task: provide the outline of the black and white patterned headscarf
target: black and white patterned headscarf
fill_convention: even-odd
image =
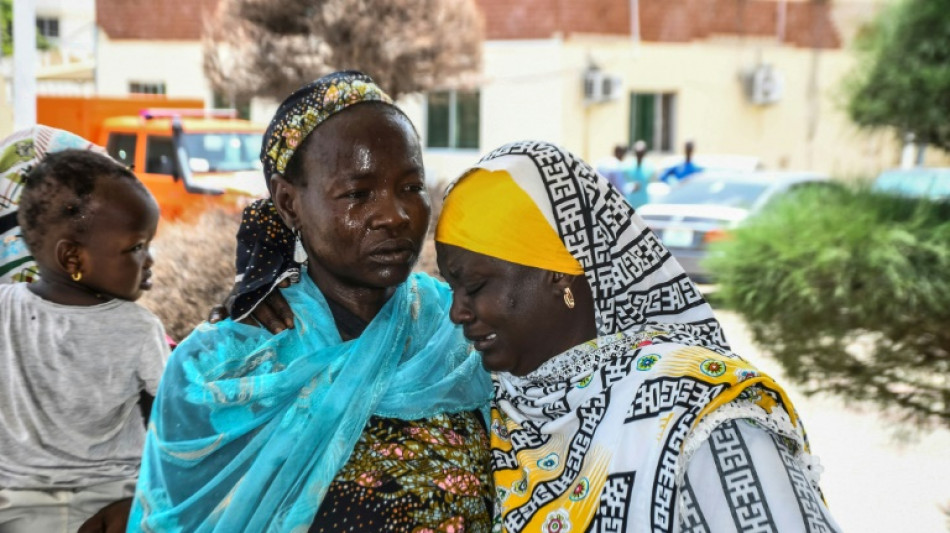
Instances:
[[[504,170],[526,191],[555,229],[569,252],[581,264],[594,296],[597,328],[600,335],[609,335],[646,323],[661,324],[672,336],[681,335],[702,340],[705,346],[725,352],[728,347],[719,324],[704,297],[671,254],[618,191],[581,159],[549,142],[523,141],[505,145],[486,155],[473,169]],[[446,193],[447,198],[452,192],[451,187]]]

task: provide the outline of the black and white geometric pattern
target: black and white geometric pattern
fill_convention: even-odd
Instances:
[[[822,510],[823,506],[818,497],[817,491],[811,484],[808,477],[799,466],[799,462],[795,460],[795,452],[787,440],[775,434],[770,434],[773,440],[787,472],[790,482],[797,497],[799,508],[804,520],[806,531],[810,533],[830,533],[836,530],[829,523]]]
[[[610,389],[606,389],[591,397],[576,409],[576,415],[579,420],[579,427],[573,436],[563,461],[563,468],[560,474],[555,478],[532,487],[529,500],[522,505],[510,511],[503,520],[507,531],[521,531],[540,509],[555,499],[568,492],[579,475],[594,438],[594,434],[606,413],[609,402]],[[512,449],[509,454],[502,454],[495,450],[492,466],[494,470],[512,469],[516,452],[542,447],[547,441],[539,430],[531,431],[523,429],[510,434]]]
[[[680,531],[683,533],[711,533],[705,517],[701,509],[696,503],[696,496],[692,485],[687,477],[682,488],[682,496],[683,506],[680,512]]]
[[[717,468],[734,522],[740,526],[740,531],[755,532],[777,532],[776,526],[765,498],[763,489],[748,449],[740,433],[735,421],[729,421],[717,427],[711,434],[708,442],[712,449]]]
[[[503,531],[522,531],[530,524],[554,524],[562,530],[596,532],[692,532],[721,531],[710,520],[728,520],[735,531],[777,531],[747,446],[733,421],[723,422],[711,432],[699,452],[712,449],[705,472],[717,472],[699,491],[684,474],[683,446],[704,409],[738,382],[708,381],[686,370],[654,371],[666,361],[682,364],[684,347],[701,347],[735,359],[708,304],[665,247],[615,189],[584,162],[551,143],[529,141],[506,145],[485,156],[475,168],[504,169],[529,194],[557,231],[566,248],[581,265],[593,293],[599,338],[591,351],[582,344],[552,358],[526,377],[495,373],[495,404],[506,420],[505,444],[493,449],[493,471],[514,476],[517,498],[498,502]],[[812,532],[836,531],[819,527],[824,517],[814,492],[800,494],[795,490]],[[599,490],[597,511],[585,505],[574,506],[573,493],[590,480],[589,490]],[[710,482],[720,492],[718,513],[703,513]],[[789,477],[805,491],[807,481],[790,456],[786,464]],[[557,457],[557,469],[549,475],[537,460],[549,453]],[[567,507],[577,511],[576,524],[565,520]],[[785,408],[784,399],[775,393],[772,399]]]
[[[695,286],[658,238],[645,224],[619,192],[582,160],[555,145],[545,142],[525,141],[506,145],[486,155],[481,163],[505,157],[527,157],[534,163],[546,190],[559,235],[569,251],[581,264],[593,292],[599,334],[610,334],[650,322],[663,324],[671,332],[680,332],[702,339],[704,345],[729,350],[711,309]]]
[[[622,472],[609,475],[602,492],[599,509],[587,532],[592,533],[623,533],[627,531],[628,520],[632,519],[629,515],[636,473],[632,472]]]

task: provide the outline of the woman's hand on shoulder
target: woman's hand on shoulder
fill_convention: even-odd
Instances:
[[[280,291],[273,290],[257,306],[248,317],[244,318],[241,323],[254,326],[262,327],[275,334],[294,327],[293,321],[294,317],[292,309]],[[226,305],[222,304],[212,308],[209,314],[208,321],[212,324],[228,318],[229,314]],[[277,286],[282,289],[290,286],[290,280],[286,279]]]

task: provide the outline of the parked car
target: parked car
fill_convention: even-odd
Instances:
[[[926,198],[932,200],[950,200],[950,168],[938,168],[917,167],[913,168],[888,170],[879,175],[872,184],[872,190],[880,192],[916,198]]]
[[[761,160],[755,156],[732,154],[701,153],[694,156],[693,162],[707,172],[752,172],[761,168]],[[651,202],[665,202],[664,197],[671,191],[671,185],[658,181],[652,181],[647,187],[648,196]],[[684,160],[683,155],[667,155],[658,159],[656,163],[656,177],[662,176],[665,171],[674,166],[681,164]]]
[[[683,181],[657,202],[643,205],[636,211],[657,234],[690,276],[701,282],[713,281],[713,276],[702,264],[709,252],[709,244],[727,238],[728,232],[750,216],[760,211],[775,197],[795,188],[810,185],[828,185],[829,179],[821,174],[798,172],[705,172]]]

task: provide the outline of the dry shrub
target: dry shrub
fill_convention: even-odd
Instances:
[[[297,88],[323,75],[342,69],[357,69],[368,74],[393,97],[436,89],[472,87],[478,85],[484,30],[477,4],[474,0],[322,0],[318,2],[295,0],[221,0],[215,16],[206,21],[204,36],[204,71],[214,89],[236,98],[267,96],[280,100]]]
[[[240,215],[209,210],[196,221],[168,223],[164,221],[160,224],[159,233],[152,245],[155,262],[153,269],[154,286],[139,302],[159,317],[171,337],[181,341],[193,328],[206,319],[211,308],[223,302],[232,288],[234,278],[235,236],[240,223]]]

